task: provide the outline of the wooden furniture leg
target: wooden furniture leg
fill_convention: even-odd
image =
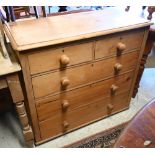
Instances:
[[[155,40],[155,25],[153,25],[150,29],[148,37],[145,48],[144,47],[144,51],[141,61],[140,66],[137,77],[133,93],[132,97],[134,98],[136,95],[138,91],[140,81],[144,70],[147,58],[151,51],[153,44],[153,43]]]
[[[46,11],[45,6],[40,7],[42,8],[43,16],[43,17],[47,17],[47,15]],[[50,9],[49,7],[49,11],[50,13]]]
[[[34,138],[32,130],[30,125],[29,124],[27,114],[25,108],[24,102],[24,98],[22,90],[19,79],[18,74],[13,74],[9,76],[8,75],[7,80],[8,86],[10,90],[11,95],[14,103],[16,107],[17,112],[21,123],[22,125],[24,138],[25,140],[26,146],[31,147],[33,146]]]

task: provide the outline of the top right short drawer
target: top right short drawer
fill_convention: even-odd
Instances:
[[[143,29],[139,29],[137,30],[127,31],[115,34],[105,36],[100,38],[96,40],[95,49],[95,59],[97,59],[105,57],[120,55],[131,50],[137,49],[141,49],[140,48],[142,44],[144,34],[144,30]]]

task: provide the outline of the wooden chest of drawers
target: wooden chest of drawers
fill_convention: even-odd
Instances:
[[[140,61],[147,36],[150,23],[140,18],[129,20],[131,17],[125,13],[122,13],[114,9],[109,9],[102,11],[94,11],[86,13],[82,13],[58,16],[44,19],[25,21],[4,26],[7,34],[11,42],[12,46],[18,57],[22,67],[25,86],[27,95],[30,120],[31,120],[36,144],[38,144],[88,124],[95,121],[129,108],[129,105]],[[60,20],[63,25],[59,24]],[[126,23],[122,20],[126,19]]]

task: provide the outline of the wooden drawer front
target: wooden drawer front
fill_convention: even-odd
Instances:
[[[135,31],[125,32],[118,34],[120,35],[116,34],[109,36],[109,35],[105,37],[101,40],[96,41],[95,52],[95,59],[106,57],[113,55],[118,55],[124,52],[126,52],[130,50],[136,49],[140,49],[142,43],[144,32],[143,30],[137,30]]]
[[[64,47],[65,48],[52,49],[46,48],[39,51],[41,52],[28,55],[28,57],[30,69],[31,74],[34,74],[52,70],[72,65],[90,61],[92,60],[93,53],[92,52],[93,48],[93,44],[91,43],[83,43],[85,44],[81,44],[72,46]],[[67,64],[65,66],[65,63],[69,63]],[[64,66],[63,64],[64,62]]]
[[[61,91],[66,90],[88,84],[89,83],[109,77],[114,77],[112,76],[118,75],[124,72],[129,70],[134,69],[135,65],[136,65],[138,56],[138,52],[131,52],[133,53],[128,53],[122,56],[104,60],[102,61],[95,62],[94,64],[89,64],[73,68],[68,69],[63,71],[51,73],[36,77],[32,78],[32,82],[34,93],[35,98],[37,98],[45,96],[53,93],[57,93]],[[115,64],[120,64],[122,65],[122,69],[118,72],[116,73],[114,69]],[[65,79],[64,78],[69,80],[69,85],[66,87],[62,87],[61,81]]]
[[[87,64],[87,65],[82,66],[68,69],[63,71],[60,71],[40,76],[33,78],[32,79],[32,83],[34,92],[34,96],[37,98],[45,96],[50,94],[53,93],[59,92],[71,88],[88,83],[92,82],[92,66],[91,64]],[[62,86],[61,81],[64,81],[62,80],[66,78],[69,80],[69,86],[65,87]]]
[[[40,124],[40,128],[42,140],[50,137],[55,137],[62,134],[72,130],[83,126],[92,122],[100,119],[110,115],[128,108],[129,103],[128,102],[128,96],[129,92],[127,92],[117,96],[109,98],[110,97],[105,98],[104,100],[100,99],[98,100],[94,103],[90,103],[90,104],[79,108],[70,112],[66,113],[66,115],[61,114],[51,118],[45,121],[38,123]]]
[[[137,63],[139,55],[139,52],[138,51],[136,52],[127,53],[119,57],[115,57],[108,59],[107,59],[103,61],[99,61],[95,63],[94,64],[94,68],[93,66],[94,72],[94,77],[93,75],[94,81],[98,80],[112,76],[116,76],[122,73],[130,70],[135,69],[135,67]]]
[[[38,117],[39,121],[43,121],[51,117],[53,117],[57,115],[58,114],[69,112],[80,107],[88,104],[92,102],[96,102],[99,99],[103,99],[107,97],[112,97],[119,94],[124,92],[129,91],[131,85],[133,74],[133,72],[129,72],[129,73],[124,74],[111,79],[100,82],[78,89],[68,92],[54,96],[50,100],[50,102],[41,102],[37,104],[37,109]]]

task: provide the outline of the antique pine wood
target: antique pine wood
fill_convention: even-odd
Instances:
[[[39,49],[35,51],[36,52],[28,56],[30,68],[31,74],[35,74],[38,73],[52,70],[65,67],[68,66],[91,61],[93,56],[93,44],[91,41],[90,43],[86,43],[81,46],[81,44],[79,45],[75,45],[62,48],[54,49]],[[62,62],[64,57],[63,57],[64,55],[69,58],[69,60],[68,64],[66,64]],[[39,61],[39,65],[38,63]]]
[[[119,43],[121,43],[125,45],[125,49],[121,51],[123,52],[127,52],[134,49],[140,49],[141,46],[144,33],[144,30],[142,29],[140,30],[131,31],[127,32],[119,33],[120,34],[107,35],[107,36],[103,38],[98,40],[98,41],[96,42],[95,51],[96,49],[95,56],[96,59],[104,57],[108,57],[112,55],[118,55],[119,49]],[[133,39],[134,37],[134,41]]]
[[[62,105],[64,102],[62,101],[67,101],[68,103],[68,108],[64,110],[67,110],[69,112],[81,106],[89,104],[90,102],[94,102],[99,99],[105,99],[103,98],[114,96],[126,91],[129,91],[130,89],[131,84],[132,80],[133,72],[134,71],[127,73],[124,75],[118,76],[114,78],[111,78],[107,80],[104,80],[88,86],[65,93],[59,94],[54,97],[51,98],[49,103],[46,101],[45,103],[40,101],[38,101],[37,108],[38,113],[38,117],[39,121],[45,120],[46,119],[50,117],[54,117],[56,114],[60,113],[65,109],[63,109]],[[114,95],[113,90],[111,87],[114,85],[118,87],[118,91],[117,89]]]
[[[11,105],[12,101],[14,103],[17,110],[18,116],[20,120],[22,127],[23,134],[26,145],[32,147],[32,146],[34,142],[34,138],[31,126],[28,119],[26,110],[25,109],[25,104],[24,106],[25,99],[23,94],[23,90],[21,86],[21,82],[19,79],[21,68],[14,54],[10,45],[10,43],[5,42],[4,39],[3,27],[0,22],[0,41],[1,39],[0,48],[0,90],[5,91],[2,89],[6,88],[8,90],[7,94],[6,94],[3,99],[3,94],[1,94],[2,96],[2,102],[4,104],[0,105],[0,106],[2,109],[7,106],[8,108],[10,104]],[[8,106],[7,104],[4,100],[7,100],[8,102]],[[10,93],[11,95],[11,100],[10,97]]]
[[[137,51],[135,52],[127,53],[120,57],[116,57],[108,59],[102,61],[98,61],[93,64],[88,64],[72,68],[67,69],[60,72],[58,71],[51,73],[46,74],[32,78],[32,83],[34,92],[34,96],[37,98],[39,97],[43,97],[52,93],[56,93],[65,90],[71,89],[82,85],[86,85],[90,83],[92,83],[98,80],[104,79],[115,75],[115,72],[114,67],[116,63],[118,63],[122,65],[122,69],[120,70],[118,74],[120,74],[126,71],[134,69],[135,66],[137,62],[136,61],[138,57],[138,53]],[[62,81],[65,76],[69,81],[69,85],[67,87],[63,87],[62,82]],[[50,88],[48,86],[51,84]]]
[[[94,11],[51,17],[44,19],[24,21],[15,23],[5,24],[4,28],[11,42],[12,46],[18,57],[22,67],[23,75],[27,94],[29,111],[35,138],[35,143],[39,144],[58,136],[110,115],[128,108],[133,90],[140,62],[147,37],[150,24],[150,22],[140,18],[131,16],[116,9],[113,8],[102,11]],[[60,26],[60,20],[64,24]]]
[[[94,37],[122,31],[138,28],[151,25],[150,24],[147,20],[146,20],[139,17],[135,18],[129,14],[123,11],[121,11],[113,9],[106,9],[108,10],[101,11],[85,12],[76,14],[72,14],[57,16],[47,18],[43,18],[36,20],[30,20],[13,23],[12,23],[7,26],[6,24],[5,27],[6,31],[9,36],[12,43],[13,48],[18,51],[22,51],[28,49],[36,48],[45,46],[49,45],[53,45],[67,42],[72,41]],[[60,20],[63,24],[64,25],[59,24],[58,20],[59,22]],[[23,38],[21,35],[25,32]],[[89,15],[89,18],[92,20],[87,20]],[[129,17],[127,21],[125,17]],[[78,22],[81,21],[83,22]]]
[[[63,132],[66,133],[66,131],[69,131],[87,124],[110,115],[128,108],[128,104],[127,100],[128,98],[129,92],[126,92],[115,97],[100,99],[100,98],[95,102],[94,103],[90,102],[88,105],[79,107],[78,109],[74,110],[70,111],[72,112],[58,114],[53,117],[50,118],[45,121],[39,123],[40,125],[41,135],[43,139],[54,136],[62,134]],[[68,128],[64,131],[63,123],[65,120],[69,124]],[[110,104],[114,105],[114,109],[110,110],[108,108],[108,104]],[[103,101],[104,99],[104,103]]]

